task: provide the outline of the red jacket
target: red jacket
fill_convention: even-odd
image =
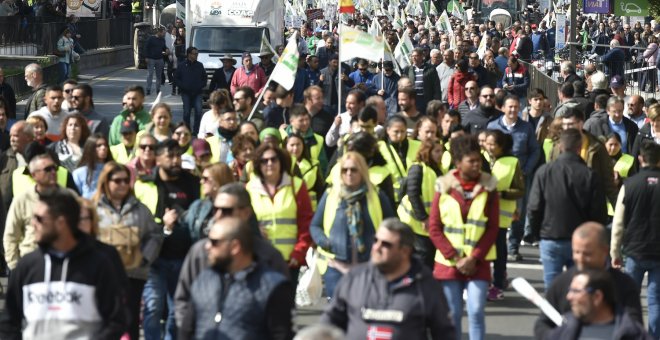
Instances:
[[[248,86],[252,88],[257,96],[268,81],[263,68],[254,65],[250,73],[246,73],[244,66],[237,69],[232,76],[230,90],[231,88],[231,94],[234,95],[238,88],[242,86]]]
[[[457,71],[451,75],[448,85],[448,102],[451,108],[456,109],[460,103],[466,99],[465,90],[465,86],[468,81],[476,81],[476,77],[472,74],[468,73],[464,73]]]
[[[433,274],[437,280],[460,280],[464,281],[475,280],[491,280],[490,261],[483,260],[490,249],[494,244],[499,232],[499,198],[496,190],[497,180],[486,173],[482,173],[478,182],[467,182],[461,179],[457,170],[452,170],[436,182],[436,193],[431,207],[429,221],[429,234],[432,242],[445,258],[452,258],[458,254],[443,232],[444,225],[440,219],[440,212],[439,201],[441,193],[448,193],[459,203],[464,221],[472,203],[472,199],[466,200],[462,192],[475,191],[473,197],[484,191],[488,192],[487,204],[484,213],[488,219],[485,232],[470,255],[477,258],[476,270],[475,274],[468,277],[459,272],[455,266],[449,267],[436,262]]]

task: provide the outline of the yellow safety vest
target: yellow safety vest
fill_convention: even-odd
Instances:
[[[554,145],[553,139],[547,138],[543,140],[543,150],[545,157],[546,163],[549,163],[551,158],[551,155]]]
[[[428,214],[435,194],[435,182],[437,178],[435,171],[430,167],[423,163],[416,162],[415,164],[422,166],[422,176],[421,197],[427,214]],[[424,227],[424,221],[420,221],[414,218],[413,209],[409,197],[405,195],[398,207],[397,212],[401,221],[409,225],[416,234],[428,237],[429,236],[428,232]]]
[[[36,183],[33,178],[28,174],[24,174],[26,166],[21,166],[14,170],[12,174],[12,193],[14,198],[15,198],[26,192],[29,188],[34,187]],[[57,169],[56,177],[56,181],[59,186],[63,188],[67,188],[67,182],[69,171],[65,168],[60,165]]]
[[[444,226],[444,233],[460,257],[469,256],[485,232],[488,219],[484,213],[488,196],[488,192],[482,191],[473,200],[467,215],[467,222],[463,221],[460,205],[450,194],[446,193],[440,196],[439,206],[441,215],[440,218]],[[455,260],[445,259],[441,252],[437,249],[435,257],[435,261],[446,266],[456,266]],[[486,255],[485,260],[494,260],[496,257],[495,245],[493,245]]]
[[[518,163],[518,158],[511,156],[506,156],[498,159],[495,162],[492,169],[492,175],[498,180],[496,188],[498,192],[506,191],[510,188],[513,180]],[[499,205],[500,207],[499,223],[501,228],[505,229],[511,226],[513,219],[513,214],[515,213],[517,206],[517,200],[512,200],[502,199],[500,195]]]
[[[443,146],[445,146],[445,150],[442,155],[440,165],[442,174],[447,174],[449,171],[451,167],[452,163],[452,159],[450,151],[450,143],[448,142]]]
[[[126,147],[122,144],[118,144],[110,147],[110,150],[114,160],[116,162],[124,165],[131,161],[135,156],[135,148],[130,152],[132,153],[127,153]]]
[[[260,228],[265,229],[269,240],[282,255],[286,261],[288,261],[298,239],[297,210],[296,196],[302,186],[303,181],[300,178],[292,177],[293,184],[284,186],[278,189],[273,199],[266,193],[259,190],[255,190],[253,186],[262,186],[259,178],[255,176],[247,183],[246,188],[250,195],[252,204]]]
[[[633,156],[623,153],[617,161],[614,166],[614,171],[618,172],[621,178],[627,178],[630,170],[634,164],[635,160]],[[614,209],[609,199],[607,202],[608,216],[614,216]]]
[[[206,141],[209,143],[211,151],[211,163],[219,163],[220,161],[220,145],[221,141],[219,136],[211,136],[206,138]],[[228,154],[232,153],[229,149]]]
[[[387,177],[391,175],[389,169],[385,166],[373,166],[369,168],[369,178],[371,183],[376,187],[382,183]],[[329,175],[326,179],[326,183],[330,185],[334,183],[340,183],[341,181],[339,164],[335,164],[331,170]]]
[[[418,152],[421,146],[421,141],[408,139],[408,147],[405,159],[406,159],[406,166],[404,166],[403,162],[398,154],[391,145],[383,141],[378,141],[378,147],[380,152],[387,164],[386,166],[392,176],[394,191],[395,201],[399,201],[402,197],[398,197],[402,182],[406,179],[409,168],[415,161]]]
[[[317,193],[311,189],[316,185],[317,177],[317,171],[319,164],[319,162],[315,160],[309,161],[305,159],[301,159],[297,164],[301,173],[303,181],[304,181],[307,188],[312,205],[312,210],[315,211],[318,203]],[[292,169],[296,163],[294,156],[292,157]]]
[[[315,160],[318,160],[322,149],[324,145],[324,138],[321,136],[313,132],[313,136],[317,144],[313,145],[309,145],[305,142],[306,145],[309,149],[311,158]],[[289,135],[285,129],[280,129],[280,133],[283,140],[289,136]]]
[[[159,194],[158,193],[158,188],[154,182],[148,181],[142,181],[138,179],[134,185],[134,190],[136,198],[145,205],[147,206],[150,211],[154,216],[155,223],[162,223],[162,219],[156,216],[156,212],[158,201]]]
[[[337,210],[340,205],[340,190],[338,186],[336,186],[329,189],[324,210],[323,221],[324,234],[329,237],[336,216]],[[377,230],[383,219],[381,204],[378,194],[375,190],[369,190],[367,193],[367,205],[368,213],[375,229]],[[327,271],[327,259],[333,259],[336,255],[323,249],[320,247],[316,247],[320,255],[317,261],[317,265],[320,273],[323,274]]]

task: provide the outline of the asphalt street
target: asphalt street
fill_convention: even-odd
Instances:
[[[505,300],[494,302],[488,302],[486,309],[486,321],[487,339],[531,339],[533,334],[533,324],[539,312],[537,308],[510,288],[505,291]],[[92,85],[94,90],[94,102],[97,111],[111,121],[121,110],[121,101],[125,87],[136,84],[146,87],[146,70],[138,70],[130,68],[104,68],[80,75],[83,79]],[[509,280],[518,277],[525,277],[539,292],[543,291],[542,271],[537,248],[527,247],[522,247],[521,252],[524,257],[522,262],[509,264],[508,274]],[[313,307],[299,309],[296,314],[296,323],[299,327],[316,323],[325,305],[321,304]],[[173,108],[174,122],[182,120],[182,108],[180,96],[171,96],[171,87],[166,83],[162,88],[163,93],[162,100]],[[152,94],[145,99],[145,109],[149,109],[156,96],[152,88]],[[467,339],[467,316],[463,317],[463,338]],[[646,294],[643,290],[642,303],[646,319]],[[6,279],[2,278],[0,282],[6,287]],[[4,295],[0,305],[4,308]],[[17,111],[22,113],[22,108]]]

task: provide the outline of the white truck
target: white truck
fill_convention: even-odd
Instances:
[[[241,53],[246,52],[251,52],[255,64],[259,61],[258,55],[260,51],[262,38],[264,34],[274,47],[282,43],[284,25],[282,0],[186,0],[185,11],[186,39],[186,45],[196,47],[199,51],[198,59],[204,66],[210,77],[216,69],[222,67],[221,57],[231,54],[237,61],[237,67],[241,65]],[[273,9],[270,13],[267,21],[253,23],[252,19],[255,10],[260,1],[272,1]]]

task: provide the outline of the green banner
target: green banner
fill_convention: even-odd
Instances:
[[[614,14],[618,16],[649,16],[649,1],[645,0],[614,0],[615,5],[614,8]]]

